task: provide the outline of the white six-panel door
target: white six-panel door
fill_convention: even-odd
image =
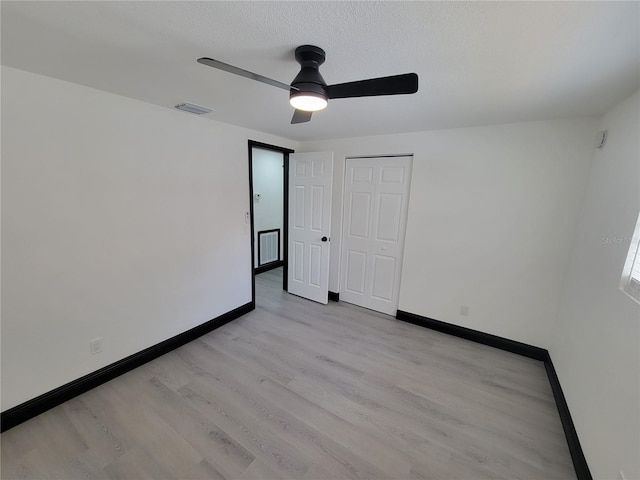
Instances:
[[[404,244],[412,161],[412,156],[397,157],[360,158],[346,160],[342,251],[340,300],[392,315],[396,315]]]
[[[321,152],[317,153],[296,153],[290,155],[289,170],[288,271],[288,292],[325,304],[328,303],[328,289],[331,211],[333,152]]]

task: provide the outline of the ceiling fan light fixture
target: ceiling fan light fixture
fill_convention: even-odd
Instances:
[[[290,103],[295,109],[304,111],[313,112],[322,110],[327,107],[328,102],[326,97],[319,94],[308,92],[292,92],[290,96]]]

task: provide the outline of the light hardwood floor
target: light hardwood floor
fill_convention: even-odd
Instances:
[[[482,479],[576,479],[543,363],[408,324],[341,302],[322,306],[282,292],[280,269],[257,276],[257,310],[185,346],[78,397],[2,434],[2,478],[111,479]]]

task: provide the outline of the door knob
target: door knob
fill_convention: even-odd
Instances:
[[[321,239],[322,242],[327,242],[328,240],[329,239],[325,236],[324,235]]]

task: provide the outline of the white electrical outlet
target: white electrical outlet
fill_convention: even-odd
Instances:
[[[103,338],[99,337],[90,341],[90,350],[92,355],[95,355],[102,352],[102,339]]]
[[[460,315],[464,316],[468,316],[469,314],[469,306],[467,305],[462,305],[460,309]]]

